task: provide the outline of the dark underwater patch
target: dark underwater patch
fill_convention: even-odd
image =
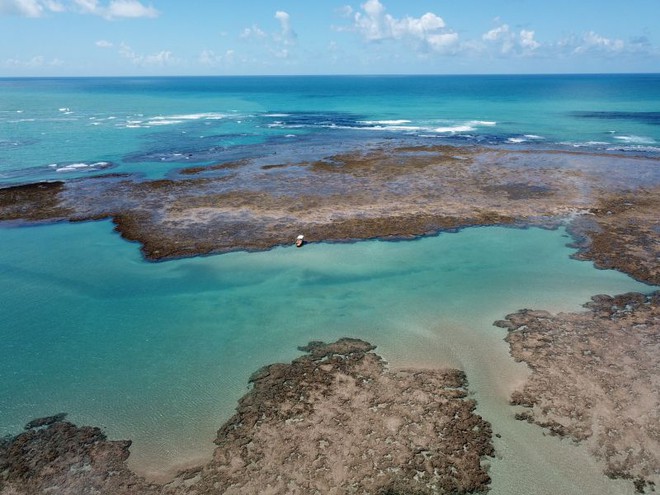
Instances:
[[[571,116],[579,118],[606,120],[623,120],[632,121],[645,124],[654,125],[660,125],[660,112],[634,112],[612,111],[577,111],[575,112],[571,112]]]

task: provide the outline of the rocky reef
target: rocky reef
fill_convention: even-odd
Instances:
[[[1,495],[36,494],[60,494],[65,495],[98,493],[105,494],[145,494],[158,493],[158,487],[150,484],[130,471],[124,463],[129,456],[130,441],[109,441],[98,427],[78,427],[64,419],[65,414],[31,421],[26,427],[26,431],[14,437],[0,441],[0,491]]]
[[[578,218],[572,223],[569,230],[578,240],[575,245],[581,249],[574,258],[593,261],[598,268],[615,269],[628,274],[638,280],[660,286],[660,192],[656,189],[650,190],[643,188],[632,192],[625,192],[603,195],[595,208],[590,209],[589,214]]]
[[[159,493],[164,495],[245,494],[259,493],[282,494],[395,494],[455,494],[487,492],[490,481],[485,462],[493,454],[491,426],[474,412],[475,403],[467,398],[467,383],[463,373],[456,370],[389,370],[368,342],[352,339],[343,339],[332,344],[313,342],[301,349],[307,353],[289,364],[274,364],[257,371],[250,380],[254,387],[239,401],[236,414],[219,429],[213,459],[204,466],[182,472],[167,485],[156,485],[138,477],[125,466],[130,441],[108,441],[99,428],[77,427],[58,416],[31,422],[27,431],[0,443],[0,495],[104,493],[118,495]]]
[[[239,250],[260,250],[291,243],[302,231],[308,241],[341,241],[372,238],[404,238],[475,225],[528,225],[555,226],[569,218],[589,217],[573,230],[586,259],[593,259],[599,266],[617,268],[641,280],[657,283],[658,230],[657,203],[660,192],[659,160],[572,152],[492,150],[484,147],[410,146],[384,144],[311,161],[270,163],[247,160],[187,168],[172,173],[168,179],[150,180],[113,174],[49,183],[40,183],[0,188],[0,222],[80,221],[112,218],[119,233],[126,239],[139,242],[146,259],[157,260]]]
[[[544,311],[525,310],[510,315],[496,324],[509,330],[507,337],[513,357],[528,364],[532,371],[531,377],[522,389],[512,395],[512,404],[519,407],[516,418],[538,424],[554,434],[586,444],[592,454],[605,462],[607,476],[632,480],[638,491],[653,490],[660,481],[660,358],[660,291],[648,296],[632,293],[612,297],[603,295],[593,297],[587,312],[551,314]]]

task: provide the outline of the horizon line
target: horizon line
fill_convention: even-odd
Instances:
[[[599,76],[627,75],[660,75],[660,71],[636,72],[552,72],[486,73],[380,73],[366,74],[362,73],[312,74],[301,73],[297,74],[159,74],[142,75],[136,74],[114,75],[22,75],[6,76],[0,75],[0,80],[21,79],[53,79],[130,78],[220,78],[280,77],[284,78],[289,77],[473,77],[496,76]]]

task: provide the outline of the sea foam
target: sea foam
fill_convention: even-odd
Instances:
[[[612,136],[616,139],[627,143],[644,144],[654,144],[656,141],[652,138],[643,136],[631,135],[622,135],[618,136]]]
[[[61,166],[57,164],[50,164],[49,167],[54,168],[56,172],[61,173],[84,171],[89,171],[100,170],[108,168],[112,165],[110,162],[102,161],[97,162],[89,163],[82,162],[66,164]]]

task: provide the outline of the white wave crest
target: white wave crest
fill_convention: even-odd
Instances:
[[[467,132],[475,131],[475,127],[468,125],[454,125],[456,126],[439,127],[434,129],[435,132],[440,133],[448,133]]]
[[[56,168],[55,172],[62,173],[73,172],[87,170],[96,170],[106,168],[110,165],[110,162],[101,161],[100,162],[88,163],[83,162],[77,163],[73,163],[65,165],[59,168],[57,164],[50,164],[49,167]]]
[[[497,125],[497,122],[493,121],[471,120],[466,122],[461,123],[457,123],[453,125],[442,126],[432,129],[435,133],[452,133],[471,132],[477,130],[478,127],[492,127]]]
[[[622,135],[620,136],[614,136],[614,140],[615,139],[622,141],[626,143],[645,144],[654,144],[656,141],[652,138],[643,136],[631,135]]]
[[[601,147],[609,145],[611,143],[597,141],[575,142],[563,141],[558,144],[564,146],[569,146],[575,148],[585,148]]]
[[[155,119],[147,121],[145,124],[148,126],[162,126],[179,124],[184,122],[184,120],[170,119],[163,119],[155,118]]]
[[[531,134],[525,134],[521,136],[519,136],[511,137],[507,139],[507,142],[517,144],[530,141],[534,141],[543,140],[544,138],[540,136]]]
[[[208,112],[206,113],[182,114],[162,117],[163,119],[180,120],[220,120],[228,117],[227,114],[212,112]],[[158,119],[159,117],[154,118]]]
[[[126,128],[138,128],[156,126],[162,126],[175,125],[198,120],[221,120],[227,118],[227,114],[211,112],[205,113],[184,114],[168,115],[169,116],[162,115],[156,116],[142,120],[133,119],[125,121],[125,124],[119,124],[118,126]]]
[[[401,119],[396,120],[375,120],[359,121],[360,124],[371,125],[397,126],[411,123],[411,120]]]
[[[394,131],[408,131],[410,132],[423,130],[424,128],[416,126],[394,125],[378,125],[371,128],[371,130]]]
[[[477,126],[496,126],[498,122],[492,121],[484,121],[474,120],[468,122],[468,125]]]

